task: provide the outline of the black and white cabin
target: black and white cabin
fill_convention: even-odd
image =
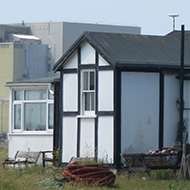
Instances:
[[[163,147],[171,146],[176,140],[179,118],[179,111],[177,103],[176,103],[180,96],[180,84],[179,80],[180,62],[180,39],[174,35],[160,36],[134,35],[110,33],[90,32],[84,32],[78,39],[53,67],[54,72],[60,71],[60,81],[59,106],[54,108],[60,112],[57,115],[58,124],[54,135],[56,147],[60,148],[62,152],[61,159],[62,163],[68,162],[72,156],[79,157],[94,157],[107,163],[114,164],[118,167],[120,166],[120,153],[143,153]],[[190,91],[189,80],[184,82],[185,106],[190,108],[189,103]],[[186,60],[190,60],[190,54],[185,53],[185,69],[188,73],[190,63]],[[190,42],[188,39],[185,47],[186,52],[190,52]],[[189,119],[189,111],[185,111],[183,115]]]

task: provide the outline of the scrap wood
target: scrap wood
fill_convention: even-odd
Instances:
[[[66,167],[69,169],[64,169],[62,175],[65,177],[70,177],[73,181],[77,182],[81,182],[86,184],[87,185],[92,185],[94,184],[99,185],[103,185],[108,186],[113,185],[115,181],[115,177],[116,177],[114,173],[107,168],[109,167],[103,166],[91,166],[81,165],[77,165],[77,163],[71,163]]]

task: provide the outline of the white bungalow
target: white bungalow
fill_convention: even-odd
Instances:
[[[115,164],[118,168],[120,165],[120,153],[140,153],[164,147],[170,146],[175,142],[177,137],[178,123],[180,118],[177,101],[180,97],[180,86],[179,79],[180,61],[180,40],[175,35],[159,36],[134,35],[92,32],[85,32],[70,48],[60,59],[54,66],[53,71],[60,71],[60,102],[59,106],[56,110],[60,109],[59,119],[60,123],[54,138],[59,140],[59,147],[62,152],[61,157],[62,163],[68,162],[72,156],[79,157],[94,157],[108,163]],[[185,81],[185,106],[189,108],[189,81]],[[190,60],[190,54],[185,54],[185,72],[188,71],[190,65],[186,60]],[[189,118],[189,112],[187,111],[183,114]],[[187,44],[186,51],[190,51],[190,47]]]
[[[13,158],[17,150],[24,151],[44,151],[56,149],[54,146],[55,143],[53,139],[54,130],[55,130],[54,124],[57,122],[54,119],[54,106],[57,104],[56,99],[54,102],[54,97],[56,97],[59,78],[55,78],[51,77],[53,78],[33,79],[25,81],[13,82],[7,82],[6,84],[10,89],[10,95],[9,118],[9,132],[8,137],[9,141],[8,152],[9,157]],[[39,160],[40,162],[43,160]]]

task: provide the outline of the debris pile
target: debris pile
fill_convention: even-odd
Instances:
[[[111,171],[108,168],[108,167],[100,165],[90,165],[92,166],[84,165],[78,165],[77,162],[74,162],[67,165],[67,167],[69,169],[64,169],[62,174],[64,178],[65,177],[70,178],[72,181],[77,182],[81,182],[87,185],[99,185],[110,186],[114,184],[115,180],[115,174]]]
[[[172,147],[168,147],[164,148],[155,150],[150,150],[147,154],[146,152],[147,155],[162,154],[177,154],[178,152],[178,150],[176,148]]]

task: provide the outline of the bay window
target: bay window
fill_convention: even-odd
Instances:
[[[13,130],[16,131],[45,131],[52,130],[53,128],[53,95],[50,94],[48,89],[40,89],[38,90],[14,90],[13,93]]]

